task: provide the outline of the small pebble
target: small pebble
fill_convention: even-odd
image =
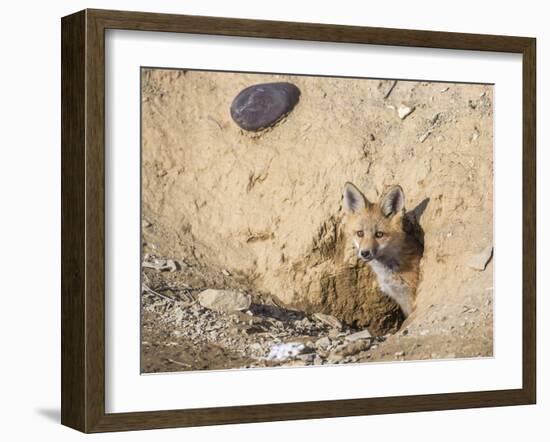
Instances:
[[[471,256],[467,264],[467,266],[475,270],[482,271],[486,269],[487,265],[493,256],[493,248],[492,243],[480,252]]]
[[[404,119],[413,112],[415,108],[404,105],[400,105],[398,109],[398,114],[399,118],[403,120]]]

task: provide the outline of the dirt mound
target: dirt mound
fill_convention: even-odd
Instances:
[[[143,218],[152,227],[144,229],[145,250],[161,256],[196,263],[219,272],[224,270],[231,274],[233,288],[267,294],[296,309],[329,313],[353,326],[368,328],[375,336],[397,330],[403,319],[397,305],[380,293],[370,269],[356,258],[350,240],[344,237],[341,225],[343,214],[341,197],[343,184],[348,180],[359,186],[372,201],[390,184],[399,184],[404,188],[407,210],[417,209],[425,235],[425,247],[415,318],[423,317],[432,304],[444,303],[462,306],[462,298],[492,286],[492,263],[483,272],[467,267],[472,255],[492,245],[492,86],[372,80],[160,70],[144,70],[142,104],[142,188]],[[240,90],[255,83],[286,81],[300,87],[301,99],[291,113],[274,127],[255,135],[244,132],[230,119],[229,106]]]

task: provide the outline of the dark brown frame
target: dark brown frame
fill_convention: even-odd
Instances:
[[[536,402],[536,101],[536,42],[534,38],[315,24],[99,10],[85,10],[62,18],[62,339],[62,401],[61,420],[63,424],[84,432],[96,432],[316,418],[528,404]],[[105,186],[104,175],[105,132],[104,33],[106,29],[119,29],[336,42],[518,53],[523,57],[523,359],[523,385],[521,389],[293,403],[109,414],[105,414],[104,252],[105,248],[104,209]]]

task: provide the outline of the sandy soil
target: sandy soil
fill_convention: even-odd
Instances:
[[[177,268],[165,271],[144,268],[142,370],[148,372],[286,365],[330,364],[384,360],[422,359],[491,356],[493,345],[493,257],[482,270],[472,268],[472,258],[492,245],[492,86],[380,80],[364,80],[162,70],[144,70],[142,80],[142,165],[143,249],[144,261],[172,259]],[[374,201],[390,183],[404,187],[408,210],[421,208],[420,222],[425,232],[425,247],[416,310],[404,323],[398,307],[380,292],[369,268],[355,258],[350,242],[342,233],[341,189],[344,181],[353,181]],[[299,103],[285,119],[270,129],[254,135],[238,129],[228,113],[231,100],[244,86],[267,81],[291,81],[303,91]],[[198,294],[207,288],[232,289],[253,299],[247,312],[217,313],[198,304]],[[304,344],[300,354],[281,360],[266,359],[273,347],[282,343]],[[340,326],[327,325],[313,316],[320,312],[339,320]],[[371,336],[351,341],[348,337],[367,329]],[[406,106],[413,111],[403,119],[398,114]]]

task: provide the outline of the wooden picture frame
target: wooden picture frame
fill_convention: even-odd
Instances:
[[[62,383],[62,424],[84,432],[98,432],[301,419],[528,404],[536,402],[536,56],[536,42],[533,38],[314,24],[98,10],[85,10],[62,18]],[[291,403],[109,414],[105,412],[105,187],[105,29],[152,31],[282,39],[501,52],[522,54],[523,66],[523,315],[523,385],[519,389]]]

